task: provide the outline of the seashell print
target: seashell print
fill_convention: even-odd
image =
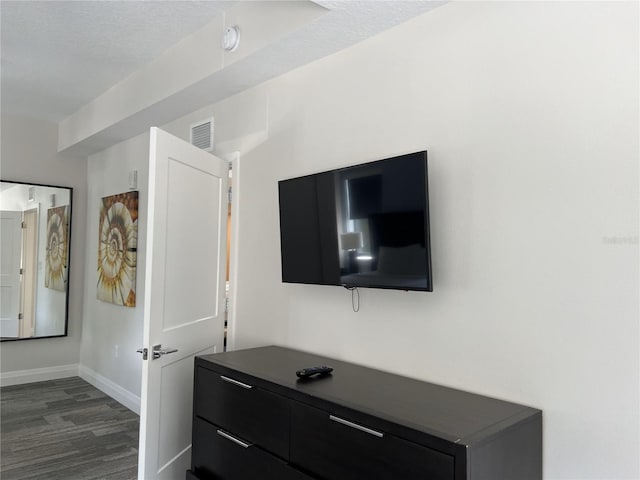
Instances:
[[[107,302],[132,307],[136,306],[136,294],[137,238],[138,192],[129,192],[108,197],[102,199],[99,229],[97,299]]]
[[[45,287],[61,291],[65,291],[68,244],[68,206],[53,207],[47,211],[46,247],[45,262]]]

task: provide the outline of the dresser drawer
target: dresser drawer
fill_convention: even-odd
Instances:
[[[191,474],[199,480],[246,480],[253,479],[276,480],[311,480],[311,478],[298,471],[283,461],[252,444],[247,440],[196,417],[193,427],[192,465]]]
[[[252,443],[256,444],[285,459],[289,457],[289,438],[290,400],[249,384],[230,375],[224,375],[198,366],[196,373],[195,396],[195,415],[219,426],[223,429],[231,431]]]
[[[292,463],[327,480],[399,480],[454,480],[454,457],[387,434],[347,418],[335,416],[328,412],[301,404],[294,404],[292,408],[291,458]]]

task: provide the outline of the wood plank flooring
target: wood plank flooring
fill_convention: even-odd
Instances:
[[[0,479],[7,480],[135,480],[137,472],[139,416],[78,377],[0,388]]]

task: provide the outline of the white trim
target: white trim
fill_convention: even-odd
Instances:
[[[5,386],[18,385],[36,382],[45,381],[78,376],[79,364],[65,365],[50,367],[4,372],[0,372],[0,386],[5,387]]]
[[[107,378],[99,374],[87,367],[79,364],[78,371],[78,375],[83,379],[137,414],[140,415],[140,407],[141,401],[140,397],[134,394],[113,382]]]

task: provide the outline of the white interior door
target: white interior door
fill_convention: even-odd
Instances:
[[[148,348],[148,360],[143,360],[138,478],[146,480],[166,479],[173,480],[184,478],[190,463],[194,355],[222,351],[224,331],[224,306],[228,164],[222,160],[155,127],[151,131],[149,167],[149,197],[144,304],[144,348]],[[154,355],[152,350],[158,344],[162,350],[172,353]]]
[[[20,277],[22,238],[22,212],[16,211],[0,211],[0,234],[1,238],[0,249],[0,337],[19,337],[19,315],[21,295]]]

